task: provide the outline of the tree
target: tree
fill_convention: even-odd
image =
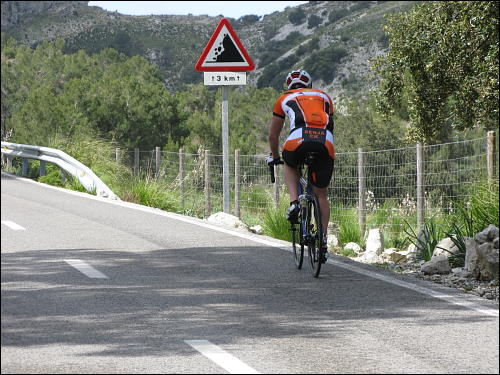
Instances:
[[[313,28],[317,26],[322,22],[322,18],[314,14],[308,18],[308,29],[309,29]]]
[[[394,116],[389,119],[384,118],[381,114],[377,112],[373,97],[367,97],[367,98],[356,100],[343,99],[338,105],[334,114],[334,124],[335,144],[338,152],[349,152],[361,147],[366,151],[371,151],[396,148],[401,147],[401,140],[404,135],[406,121],[400,116]]]
[[[244,26],[252,25],[260,20],[260,16],[252,14],[248,15],[245,15],[239,18],[237,22],[239,25]]]
[[[440,1],[424,3],[416,6],[409,12],[389,16],[384,28],[389,36],[389,54],[375,61],[373,67],[380,76],[381,81],[377,91],[378,107],[384,114],[389,114],[406,105],[411,122],[410,135],[411,140],[428,142],[441,140],[451,129],[464,130],[479,127],[487,130],[495,128],[498,123],[498,63],[498,17],[499,7],[497,1]]]
[[[316,77],[321,79],[326,82],[328,82],[332,80],[336,72],[338,66],[342,58],[343,58],[347,55],[347,51],[345,49],[332,45],[328,47],[312,53],[304,62],[304,68]]]
[[[289,17],[288,17],[290,22],[295,25],[299,25],[303,23],[305,21],[306,17],[306,16],[303,10],[299,7],[290,12]]]

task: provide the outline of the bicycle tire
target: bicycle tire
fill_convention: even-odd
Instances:
[[[303,264],[304,250],[304,244],[303,246],[301,239],[300,241],[301,235],[301,225],[297,230],[297,225],[293,224],[293,228],[291,229],[292,235],[292,240],[293,252],[294,262],[296,266],[299,271],[301,269]]]
[[[320,252],[321,250],[321,240],[323,236],[322,231],[321,214],[318,199],[314,194],[313,200],[308,203],[309,213],[307,220],[307,226],[309,234],[308,249],[309,261],[314,278],[318,278],[320,273],[322,263],[320,258],[321,256]]]

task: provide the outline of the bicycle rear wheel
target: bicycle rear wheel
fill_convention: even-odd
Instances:
[[[307,220],[308,229],[309,233],[309,238],[308,249],[309,261],[312,271],[314,277],[318,278],[321,268],[321,240],[323,237],[323,233],[321,221],[321,216],[319,204],[317,197],[315,195],[312,201],[308,203],[309,207],[309,214]]]
[[[292,234],[292,238],[293,254],[295,264],[298,270],[302,268],[304,252],[304,245],[300,242],[303,242],[300,240],[302,231],[301,231],[301,227],[297,228],[297,225],[293,224],[291,230]]]

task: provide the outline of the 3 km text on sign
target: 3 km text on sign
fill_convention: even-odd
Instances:
[[[207,85],[246,85],[246,72],[204,72],[204,84]]]

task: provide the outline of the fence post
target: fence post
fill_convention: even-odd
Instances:
[[[179,192],[181,200],[181,207],[184,207],[184,157],[184,153],[183,148],[179,149]]]
[[[279,209],[280,205],[280,177],[279,172],[281,169],[282,168],[278,169],[278,165],[274,165],[275,179],[274,187],[274,191],[275,205],[276,209]]]
[[[40,161],[39,174],[40,178],[41,176],[45,176],[46,174],[46,162],[43,160]]]
[[[418,230],[422,229],[424,223],[425,211],[424,180],[424,170],[423,149],[421,144],[417,143],[416,147],[417,181],[417,224]]]
[[[496,135],[495,131],[489,131],[487,134],[487,164],[488,180],[490,183],[494,180],[496,172],[495,167],[496,145]]]
[[[365,189],[365,184],[364,161],[364,154],[362,148],[358,148],[358,220],[360,231],[361,236],[364,237],[365,232],[366,228],[366,212]]]
[[[235,153],[235,214],[239,219],[240,217],[240,150],[236,148]]]
[[[120,161],[120,148],[116,148],[115,151],[115,158],[117,163],[121,162]]]
[[[22,171],[22,175],[23,177],[27,177],[29,172],[29,159],[25,158],[23,158]]]
[[[211,214],[210,190],[210,175],[209,166],[210,168],[209,150],[205,150],[205,184],[204,188],[205,200],[205,211],[207,217]]]
[[[155,149],[155,178],[158,179],[160,175],[161,157],[160,151],[160,147],[156,146]]]
[[[137,175],[139,174],[139,148],[135,148],[134,151],[134,174]]]

